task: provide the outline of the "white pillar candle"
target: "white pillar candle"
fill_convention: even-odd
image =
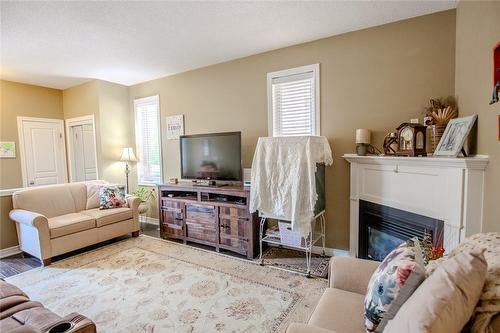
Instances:
[[[370,130],[366,129],[357,129],[356,132],[356,144],[370,144],[371,140],[371,134]]]

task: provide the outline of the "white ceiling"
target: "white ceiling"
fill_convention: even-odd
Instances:
[[[62,89],[76,85],[95,78],[127,85],[131,85],[156,78],[316,39],[457,7],[455,1],[401,1],[222,1],[116,2],[112,1],[94,2],[75,1],[65,2],[5,2],[1,1],[1,74],[3,79]]]

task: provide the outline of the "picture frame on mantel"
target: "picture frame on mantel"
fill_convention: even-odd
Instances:
[[[466,139],[470,132],[477,118],[477,115],[472,115],[472,116],[457,118],[450,120],[436,149],[433,156],[450,157],[457,157],[463,149],[464,144]]]

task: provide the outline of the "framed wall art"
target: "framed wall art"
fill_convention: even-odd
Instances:
[[[15,142],[13,141],[0,141],[0,158],[16,158],[16,151]]]
[[[176,115],[172,116],[167,116],[167,138],[168,140],[172,140],[179,139],[180,135],[184,135],[184,116],[182,115]]]

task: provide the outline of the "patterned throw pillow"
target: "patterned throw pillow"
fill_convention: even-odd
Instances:
[[[394,317],[399,309],[423,281],[425,278],[425,268],[422,256],[422,251],[418,242],[414,242],[412,246],[404,243],[389,253],[378,268],[371,277],[364,303],[365,313],[365,325],[367,332],[382,332],[388,321]]]
[[[127,207],[127,202],[125,196],[125,186],[104,186],[100,188],[100,205],[99,209],[104,210],[102,209],[107,209]]]

